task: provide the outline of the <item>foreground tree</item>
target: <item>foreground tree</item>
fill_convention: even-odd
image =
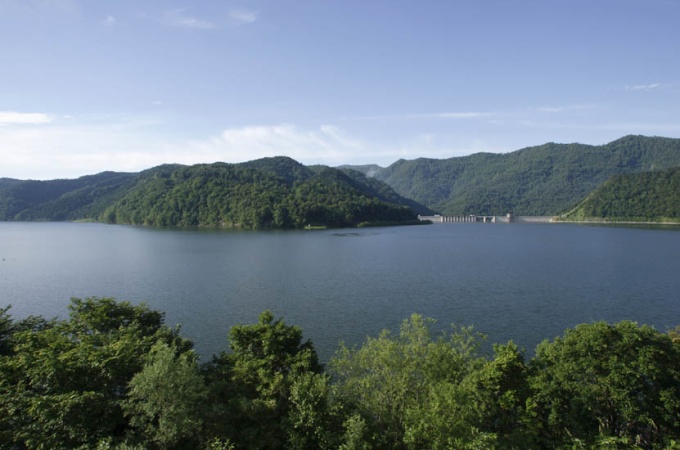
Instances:
[[[211,395],[216,401],[211,424],[213,435],[229,438],[240,448],[283,448],[290,439],[286,425],[292,423],[288,417],[291,410],[291,390],[295,383],[307,383],[314,385],[324,381],[304,378],[304,375],[321,374],[322,369],[312,343],[302,341],[302,331],[299,327],[286,325],[281,319],[276,320],[269,310],[260,315],[258,324],[234,326],[229,333],[231,352],[222,354],[214,359],[205,369]]]
[[[163,325],[163,315],[144,306],[134,306],[127,302],[116,302],[111,299],[88,298],[84,300],[73,299],[69,307],[70,316],[68,321],[49,321],[31,319],[12,334],[12,356],[0,357],[0,415],[9,446],[45,449],[72,448],[85,445],[93,446],[104,437],[122,439],[127,429],[127,423],[120,404],[126,395],[128,383],[143,367],[150,349],[159,340],[183,349],[189,349],[191,344]]]
[[[468,328],[461,328],[450,334],[433,338],[431,328],[434,322],[419,315],[412,315],[410,319],[403,322],[398,336],[392,336],[389,331],[383,331],[377,339],[370,338],[358,349],[349,349],[343,346],[331,363],[331,372],[337,381],[337,397],[354,414],[346,423],[346,448],[471,448],[485,444],[492,447],[496,436],[480,429],[484,421],[485,399],[478,378],[486,360],[479,355],[480,336],[475,334]]]
[[[11,306],[11,305],[4,308],[0,308],[0,356],[6,356],[10,355],[13,347],[11,341],[12,336],[14,332],[14,323],[10,316],[8,312]]]
[[[602,322],[580,325],[551,342],[545,341],[538,346],[535,359],[531,363],[531,373],[529,381],[534,392],[530,405],[530,411],[533,415],[532,424],[540,445],[570,445],[576,441],[591,446],[604,442],[614,442],[618,445],[634,445],[644,448],[670,448],[673,439],[680,439],[680,347],[668,336],[648,327],[625,321],[612,325]]]
[[[255,324],[234,326],[229,333],[231,349],[200,368],[190,343],[163,325],[163,314],[124,302],[92,298],[72,301],[68,321],[31,317],[15,323],[6,309],[0,309],[0,448],[35,449],[95,448],[106,449],[344,449],[427,449],[608,448],[655,449],[680,448],[680,344],[678,328],[665,334],[631,322],[585,324],[565,332],[564,336],[538,346],[535,357],[526,364],[521,350],[513,343],[494,346],[493,357],[480,352],[481,337],[469,328],[455,328],[451,333],[433,334],[434,321],[415,315],[403,322],[397,335],[385,331],[356,348],[342,347],[332,361],[330,374],[324,374],[311,341],[303,341],[301,328],[287,325],[266,310]]]
[[[194,449],[198,447],[203,436],[202,408],[207,398],[207,389],[198,369],[197,358],[193,352],[181,352],[159,340],[152,348],[148,361],[142,370],[133,377],[129,384],[128,398],[123,405],[125,414],[130,417],[131,424],[137,431],[137,440],[161,449],[180,448]]]

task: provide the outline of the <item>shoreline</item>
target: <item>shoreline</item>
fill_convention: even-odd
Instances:
[[[552,223],[564,223],[587,224],[601,224],[606,225],[610,224],[619,225],[624,225],[628,224],[633,225],[665,225],[680,226],[680,221],[676,221],[670,222],[666,221],[662,222],[654,221],[623,221],[619,220],[615,221],[603,220],[593,220],[595,219],[587,220],[578,220],[560,219],[556,218]]]

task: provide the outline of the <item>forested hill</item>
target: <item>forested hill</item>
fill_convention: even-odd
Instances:
[[[666,170],[613,176],[589,195],[575,208],[564,216],[566,220],[591,220],[603,219],[609,221],[644,221],[655,222],[680,221],[680,167]]]
[[[275,227],[288,228],[308,226],[353,226],[363,223],[403,222],[417,219],[413,207],[419,212],[429,212],[426,208],[403,198],[382,182],[367,178],[359,172],[325,167],[307,167],[289,158],[277,156],[240,164],[213,163],[191,166],[163,165],[135,174],[107,172],[74,180],[26,181],[0,179],[0,220],[94,220],[112,223],[166,226],[221,226],[251,228]]]
[[[602,146],[550,143],[505,154],[481,153],[441,160],[433,159],[400,160],[388,167],[377,171],[374,177],[385,182],[401,195],[412,199],[440,213],[452,215],[480,214],[499,215],[511,212],[521,215],[555,215],[569,210],[597,187],[613,175],[665,169],[680,166],[680,139],[637,136],[627,136]]]
[[[76,179],[62,179],[46,181],[0,179],[0,220],[16,220],[21,221],[44,220],[60,221],[95,217],[102,212],[106,207],[125,193],[125,189],[134,182],[136,175],[128,173],[104,172],[96,175],[86,176]]]

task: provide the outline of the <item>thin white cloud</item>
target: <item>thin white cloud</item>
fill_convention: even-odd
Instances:
[[[206,20],[190,16],[185,13],[186,9],[173,9],[175,10],[166,11],[163,18],[163,23],[169,26],[184,28],[189,28],[207,30],[215,28],[215,24]]]
[[[657,89],[662,87],[661,83],[653,83],[649,84],[627,85],[623,87],[627,91],[649,91]]]
[[[115,17],[110,15],[106,17],[106,18],[103,22],[104,25],[109,26],[115,26],[117,23],[117,21]]]
[[[191,146],[202,153],[219,155],[221,160],[232,162],[240,162],[270,156],[285,155],[304,163],[341,164],[348,153],[354,153],[362,150],[363,146],[360,142],[346,137],[339,128],[328,125],[321,126],[317,129],[303,130],[291,125],[283,125],[270,126],[254,126],[226,129],[217,137],[211,139],[191,142]]]
[[[8,126],[0,127],[0,177],[36,179],[74,178],[107,170],[120,171],[139,171],[165,163],[194,164],[221,161],[235,163],[270,156],[286,155],[304,164],[319,164],[338,165],[358,161],[375,162],[379,153],[369,152],[364,144],[347,136],[340,128],[328,125],[303,130],[293,125],[255,126],[226,129],[218,135],[202,139],[186,140],[154,134],[152,130],[158,125],[143,118],[128,120],[111,118],[107,121],[100,119],[94,121],[81,118],[39,127]]]
[[[233,8],[229,10],[229,17],[238,24],[250,24],[255,22],[258,18],[259,13],[256,11],[240,8]]]
[[[454,119],[463,119],[486,118],[494,115],[494,113],[486,112],[451,112],[449,113],[443,113],[431,115],[430,116],[426,115],[422,116],[424,118],[431,118]]]
[[[346,120],[391,120],[436,119],[451,119],[455,120],[462,119],[467,119],[488,118],[496,115],[498,113],[490,112],[466,111],[461,112],[424,113],[422,113],[387,115],[359,116],[346,118]]]
[[[31,179],[73,178],[106,170],[123,171],[136,171],[166,162],[173,161],[171,152],[167,152],[166,143],[163,138],[154,137],[147,130],[155,126],[147,119],[105,118],[107,117],[81,118],[72,117],[68,120],[59,120],[40,126],[8,126],[0,127],[0,177]]]
[[[46,124],[51,122],[55,119],[48,114],[42,113],[25,113],[10,111],[0,111],[0,126],[15,125],[38,124]]]
[[[549,106],[544,106],[535,108],[536,111],[543,113],[558,113],[567,112],[586,111],[598,109],[598,107],[594,105],[589,105],[586,104],[582,105],[571,105]]]

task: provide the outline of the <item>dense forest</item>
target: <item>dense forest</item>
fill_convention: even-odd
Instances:
[[[617,175],[609,179],[589,195],[571,211],[562,218],[569,220],[582,220],[633,221],[658,222],[680,221],[680,168],[675,168],[662,171],[645,172],[637,174]]]
[[[680,139],[637,136],[628,136],[601,146],[550,143],[505,154],[478,153],[469,156],[446,159],[432,159],[400,160],[386,168],[371,166],[356,166],[355,168],[374,175],[378,179],[384,181],[402,196],[412,199],[442,214],[451,215],[502,215],[511,212],[517,215],[557,215],[570,209],[613,175],[665,169],[680,166]]]
[[[238,164],[215,163],[191,166],[167,165],[156,167],[137,174],[107,172],[74,180],[28,181],[0,179],[0,220],[92,220],[110,223],[163,226],[216,226],[250,228],[299,228],[307,226],[354,226],[366,223],[398,223],[418,221],[414,210],[427,213],[428,209],[398,195],[384,183],[352,170],[342,170],[321,166],[309,168],[287,157],[275,157]]]
[[[201,365],[189,341],[164,323],[163,314],[144,306],[102,298],[72,299],[67,321],[33,316],[14,321],[8,308],[0,309],[0,447],[11,449],[144,449],[507,449],[544,448],[567,449],[595,448],[680,449],[680,327],[665,333],[632,322],[583,324],[565,331],[563,336],[541,342],[530,360],[513,342],[494,345],[491,355],[482,350],[483,336],[466,327],[453,327],[449,333],[433,333],[433,321],[415,314],[403,322],[398,334],[385,331],[354,348],[341,347],[325,368],[319,362],[312,342],[303,340],[302,330],[265,311],[256,323],[239,325],[229,330],[230,348]]]

